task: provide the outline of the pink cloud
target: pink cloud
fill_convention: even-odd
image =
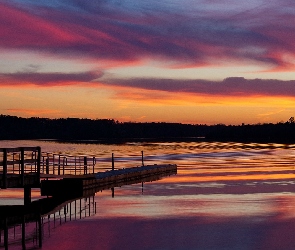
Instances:
[[[181,80],[169,79],[161,79],[153,78],[155,79],[145,78],[123,79],[112,79],[98,82],[101,84],[108,86],[117,86],[150,90],[164,91],[172,93],[175,92],[197,94],[222,96],[286,96],[295,97],[295,80],[288,81],[267,79],[246,79],[242,77],[230,77],[232,78],[227,78],[221,81],[212,81],[199,79],[191,80],[179,79]]]
[[[295,55],[294,37],[295,29],[293,23],[295,15],[293,12],[278,8],[277,3],[268,6],[267,4],[259,6],[248,11],[234,12],[230,16],[227,10],[211,11],[209,7],[204,13],[200,11],[193,16],[174,7],[170,9],[138,9],[126,11],[118,6],[113,6],[109,3],[101,2],[78,4],[74,1],[69,1],[68,6],[64,3],[63,8],[22,4],[2,3],[0,9],[0,30],[2,37],[0,41],[0,47],[7,49],[29,49],[61,56],[76,56],[102,60],[125,61],[138,61],[148,58],[155,58],[172,62],[179,67],[186,65],[200,65],[216,63],[216,59],[246,61],[251,60],[258,63],[262,63],[283,69],[294,67],[293,63],[285,60],[284,55]],[[284,1],[285,9],[292,4]],[[213,3],[207,3],[208,7]]]
[[[0,85],[18,85],[31,84],[43,86],[66,85],[89,82],[102,76],[104,74],[101,72],[93,72],[71,73],[49,73],[27,72],[17,72],[15,73],[0,73]]]

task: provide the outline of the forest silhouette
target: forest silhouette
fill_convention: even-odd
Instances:
[[[114,143],[133,141],[222,141],[245,142],[293,143],[295,143],[295,126],[294,117],[291,117],[288,121],[276,123],[229,125],[219,124],[213,125],[152,122],[141,123],[137,122],[121,122],[110,119],[96,119],[64,118],[54,119],[34,117],[29,118],[25,118],[7,115],[0,115],[0,140],[39,139],[69,141],[83,141],[109,143]]]

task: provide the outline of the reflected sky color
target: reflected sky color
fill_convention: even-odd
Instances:
[[[294,44],[294,4],[291,0],[249,1],[244,3],[231,0],[209,1],[198,0],[170,1],[109,1],[95,0],[88,2],[77,0],[34,1],[28,0],[1,0],[0,5],[0,114],[6,114],[27,117],[35,116],[52,118],[71,117],[99,119],[112,118],[123,122],[128,121],[151,122],[149,121],[213,124],[221,123],[232,124],[287,121],[294,113],[294,80],[295,51]]]
[[[57,143],[53,142],[39,142],[43,151],[49,151],[53,152],[91,154],[100,156],[103,160],[98,164],[107,164],[108,156],[113,151],[121,160],[114,165],[126,167],[140,162],[140,153],[142,149],[145,153],[146,164],[163,163],[174,163],[178,165],[178,174],[149,183],[137,184],[115,188],[113,199],[111,189],[96,193],[95,199],[97,212],[94,216],[80,220],[69,222],[53,230],[49,239],[45,239],[43,249],[173,249],[198,249],[202,250],[221,249],[294,249],[295,215],[294,145],[272,144],[212,143],[197,142],[187,143],[135,143],[119,145],[106,145]],[[0,146],[7,145],[36,145],[35,141],[1,141]]]

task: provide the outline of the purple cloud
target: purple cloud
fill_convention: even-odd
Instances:
[[[294,66],[291,62],[285,60],[285,55],[295,56],[295,34],[293,2],[289,1],[264,1],[260,4],[249,2],[249,7],[243,4],[237,5],[231,1],[218,1],[198,2],[192,4],[185,1],[181,4],[174,1],[164,4],[157,1],[151,1],[143,3],[136,1],[128,1],[123,3],[115,1],[92,1],[88,2],[78,0],[58,1],[51,2],[19,1],[5,1],[0,4],[0,47],[7,49],[27,49],[65,56],[79,56],[84,58],[101,59],[120,61],[135,61],[147,58],[152,58],[168,60],[180,66],[188,64],[200,65],[214,63],[214,59],[231,60],[249,60],[274,66],[282,69]]]
[[[101,82],[99,83],[111,86],[116,86],[136,88],[151,90],[155,90],[173,92],[179,92],[212,95],[235,96],[275,96],[286,96],[295,97],[295,80],[287,81],[267,79],[269,80],[259,79],[254,79],[252,80],[241,77],[230,77],[232,78],[227,78],[221,81],[211,81],[198,79],[194,80],[159,79],[156,78],[152,79],[143,78],[127,79],[114,79]]]
[[[49,73],[27,72],[18,72],[16,73],[0,73],[0,84],[5,85],[12,85],[10,84],[18,85],[27,84],[29,83],[37,85],[63,85],[72,84],[73,82],[80,83],[90,82],[102,76],[102,73],[91,72],[73,73]]]

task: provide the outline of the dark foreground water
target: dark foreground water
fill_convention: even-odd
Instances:
[[[0,147],[41,146],[43,151],[76,155],[83,154],[99,157],[97,165],[103,168],[110,166],[110,157],[113,152],[116,158],[115,167],[139,166],[141,162],[141,150],[145,155],[145,164],[173,163],[178,165],[178,174],[149,183],[131,185],[100,192],[90,199],[70,203],[66,210],[67,217],[55,221],[51,218],[45,221],[43,249],[102,249],[106,250],[125,249],[170,249],[181,250],[198,249],[203,250],[210,249],[295,249],[295,145],[264,144],[214,143],[203,142],[197,143],[133,143],[121,145],[76,144],[34,141],[0,141]],[[7,202],[15,203],[22,202],[20,191],[0,191],[0,204]],[[81,218],[74,215],[74,208],[77,203]],[[37,189],[33,194],[35,200],[39,195]]]

